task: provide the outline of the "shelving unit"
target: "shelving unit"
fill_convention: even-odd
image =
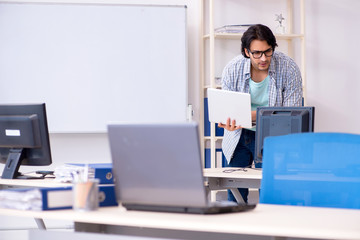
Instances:
[[[221,88],[221,85],[215,83],[216,76],[215,73],[215,57],[216,40],[222,41],[233,40],[239,40],[239,49],[240,47],[240,40],[243,34],[229,33],[216,33],[215,28],[220,26],[215,26],[214,11],[215,13],[215,1],[221,1],[225,4],[226,0],[201,0],[201,31],[200,64],[201,68],[200,75],[201,80],[200,95],[200,108],[202,112],[200,115],[200,122],[205,124],[200,124],[200,132],[202,140],[202,153],[205,154],[205,149],[210,148],[210,163],[208,167],[223,167],[218,165],[220,161],[216,161],[216,149],[221,148],[220,144],[222,137],[216,135],[216,127],[214,123],[210,123],[210,136],[204,136],[206,123],[205,108],[206,88]],[[283,41],[287,42],[287,54],[294,59],[293,43],[295,39],[300,39],[300,62],[298,62],[302,75],[303,83],[303,90],[305,90],[305,37],[305,11],[304,0],[283,0],[284,4],[286,3],[287,14],[286,17],[286,34],[275,34],[279,45],[279,41]],[[299,25],[298,33],[294,33],[294,10],[296,10],[293,4],[297,4],[299,21]],[[208,52],[208,63],[206,64],[206,54]],[[241,7],[241,0],[238,0],[239,9]],[[305,91],[304,92],[304,100],[306,101]],[[209,77],[205,76],[208,71]],[[274,13],[263,13],[266,14],[276,14]],[[248,24],[246,23],[236,23],[239,24]],[[207,22],[208,26],[206,28],[205,26]],[[225,67],[226,62],[223,67]]]

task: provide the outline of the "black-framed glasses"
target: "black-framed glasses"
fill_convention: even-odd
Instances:
[[[263,54],[267,57],[271,57],[273,54],[273,50],[274,49],[270,48],[264,51],[253,51],[253,52],[248,49],[248,51],[252,54],[255,59],[259,59],[261,58]]]

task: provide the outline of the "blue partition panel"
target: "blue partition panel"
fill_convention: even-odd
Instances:
[[[323,207],[346,208],[360,209],[360,135],[339,133],[301,133],[283,136],[269,137],[265,139],[264,147],[263,168],[263,175],[261,187],[260,203],[294,205]]]

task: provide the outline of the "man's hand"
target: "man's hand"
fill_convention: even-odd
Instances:
[[[218,127],[224,128],[225,129],[229,131],[232,131],[237,130],[243,128],[240,126],[236,126],[236,121],[234,120],[231,121],[231,120],[229,117],[226,122],[226,124],[220,123],[219,122]]]

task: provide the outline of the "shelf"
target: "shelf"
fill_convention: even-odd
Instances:
[[[214,65],[220,65],[226,66],[227,62],[222,62],[224,59],[216,55],[222,54],[228,54],[228,52],[224,53],[217,51],[216,47],[221,45],[227,40],[233,40],[240,41],[244,33],[235,33],[215,32],[216,26],[223,25],[218,22],[215,22],[215,17],[218,13],[225,14],[231,14],[217,9],[219,5],[215,5],[213,0],[201,0],[201,7],[202,11],[201,15],[202,19],[202,27],[200,36],[201,44],[201,50],[200,63],[201,71],[200,104],[202,113],[208,112],[205,108],[206,90],[209,88],[221,88],[221,84],[217,80],[217,76],[219,76],[218,68]],[[287,34],[277,34],[274,32],[276,39],[282,41],[279,45],[282,45],[285,49],[287,46],[287,55],[294,58],[295,54],[301,58],[300,70],[302,74],[303,86],[304,87],[306,73],[305,72],[305,17],[305,13],[304,0],[292,1],[294,0],[284,0],[283,3],[279,2],[279,4],[287,4]],[[210,166],[213,167],[218,166],[216,162],[216,153],[218,150],[217,141],[222,140],[213,124],[209,126],[204,125],[201,130],[202,147],[206,144],[210,143],[210,153],[206,156],[210,158]],[[294,22],[295,18],[300,19],[295,32],[294,30]],[[205,123],[205,114],[200,117],[200,121]],[[300,43],[300,48],[294,49],[294,46],[299,45]],[[239,10],[241,10],[241,1],[239,1]],[[237,14],[237,12],[233,10],[232,14]],[[295,15],[295,10],[300,12]],[[293,6],[297,4],[298,7]],[[243,21],[248,23],[250,21]],[[299,41],[292,41],[294,40],[301,40]]]
[[[210,136],[205,136],[204,139],[204,141],[207,141],[212,140],[212,137]],[[221,140],[223,140],[223,137],[214,137],[215,142],[216,141]]]
[[[216,83],[215,88],[220,89],[222,88],[221,85],[217,84]],[[209,85],[205,85],[204,88],[205,90],[209,88],[214,88]]]

